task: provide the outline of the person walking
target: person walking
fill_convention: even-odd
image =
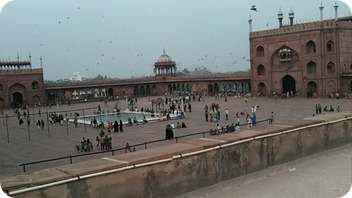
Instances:
[[[119,125],[117,121],[115,120],[113,127],[114,127],[114,132],[119,132]]]
[[[229,111],[227,107],[225,110],[226,121],[227,120],[229,120],[229,115],[228,117]]]
[[[208,110],[205,110],[205,121],[208,122],[208,117],[209,115]]]
[[[75,120],[73,121],[76,129],[78,126],[78,120],[77,115],[75,115],[74,119]]]
[[[123,123],[121,119],[120,122],[120,132],[123,132]]]
[[[269,118],[269,124],[273,124],[274,120],[274,114],[272,111]]]
[[[44,122],[42,119],[40,124],[41,126],[41,130],[44,130],[44,125],[45,127]]]
[[[248,114],[247,116],[247,129],[250,129],[252,126],[252,119]]]
[[[23,128],[23,124],[24,122],[22,118],[20,116],[19,120],[19,124],[21,128],[22,130]]]
[[[237,121],[236,119],[236,123],[239,127],[240,123],[240,120],[238,112],[236,113],[236,117]]]

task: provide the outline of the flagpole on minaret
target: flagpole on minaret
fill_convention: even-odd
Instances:
[[[42,57],[40,55],[40,61],[41,69],[43,69],[42,61]]]
[[[29,51],[29,60],[31,66],[31,55]]]
[[[251,34],[252,30],[252,19],[250,14],[249,17],[249,21],[248,19],[249,27],[249,31]]]

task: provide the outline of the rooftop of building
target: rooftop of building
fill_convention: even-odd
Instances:
[[[334,18],[330,19],[318,20],[307,22],[300,23],[286,24],[282,25],[282,27],[279,27],[279,21],[278,23],[278,28],[263,30],[250,32],[250,38],[251,38],[276,35],[280,34],[297,32],[304,31],[323,29],[338,28],[345,28],[352,29],[352,15],[348,15],[350,16],[339,17],[336,19]]]

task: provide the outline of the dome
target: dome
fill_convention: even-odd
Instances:
[[[171,57],[166,54],[164,54],[160,56],[157,62],[172,62],[172,61]]]

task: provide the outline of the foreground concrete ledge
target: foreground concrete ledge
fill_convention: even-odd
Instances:
[[[258,129],[256,130],[245,129],[247,130],[242,130],[239,132],[234,132],[216,135],[208,136],[210,137],[194,139],[183,142],[185,144],[187,144],[199,146],[203,148],[204,149],[206,149],[214,147],[225,144],[231,143],[245,139],[250,138],[261,135],[267,134],[268,133],[262,132]]]
[[[306,118],[303,119],[305,120],[318,120],[327,122],[336,120],[341,119],[348,117],[352,117],[352,112],[348,111],[344,112],[330,112],[322,114],[318,114],[318,115]],[[352,107],[352,104],[351,105]]]
[[[50,168],[48,169],[44,169],[32,172],[31,172],[20,174],[13,176],[0,177],[0,181],[2,189],[4,190],[8,190],[19,189],[28,187],[37,186],[43,184],[57,181],[72,178],[72,175],[66,173],[56,169],[57,168]]]
[[[307,118],[302,120],[289,121],[285,122],[275,123],[273,125],[257,126],[249,130],[242,126],[240,132],[235,132],[218,135],[209,136],[205,138],[192,139],[181,143],[171,143],[167,145],[155,147],[130,153],[119,154],[115,156],[99,157],[100,158],[88,161],[78,162],[70,165],[60,166],[56,168],[45,169],[37,171],[20,174],[13,176],[0,176],[0,181],[1,185],[4,190],[12,190],[36,186],[48,183],[67,179],[75,177],[103,171],[121,168],[125,167],[164,159],[181,154],[190,153],[213,147],[263,135],[279,132],[292,129],[321,123],[329,121],[344,119],[347,117],[352,117],[352,112],[340,113],[329,113]]]
[[[132,165],[142,164],[143,163],[155,161],[167,158],[171,158],[173,156],[181,154],[189,153],[201,150],[203,148],[196,146],[179,143],[178,144],[172,143],[172,144],[161,146],[163,147],[156,147],[148,149],[135,152],[119,154],[114,156],[100,157],[97,159],[81,162],[76,163],[68,165],[57,167],[57,169],[67,174],[74,176],[80,176],[98,172],[120,168]]]
[[[11,176],[5,176],[0,178],[1,187],[5,190],[12,190],[35,186],[71,178],[104,171],[126,167],[135,164],[135,165],[159,160],[172,157],[176,155],[194,152],[197,151],[202,150],[202,147],[180,143],[172,143],[172,144],[161,146],[135,152],[120,154],[115,156],[101,157],[98,159],[80,162],[68,165],[60,166],[56,168],[52,168]]]
[[[66,173],[72,176],[79,176],[98,172],[103,171],[119,168],[125,167],[127,166],[125,163],[121,162],[105,160],[103,159],[104,157],[96,159],[87,161],[73,163],[73,164],[61,166],[57,167],[56,169]]]

